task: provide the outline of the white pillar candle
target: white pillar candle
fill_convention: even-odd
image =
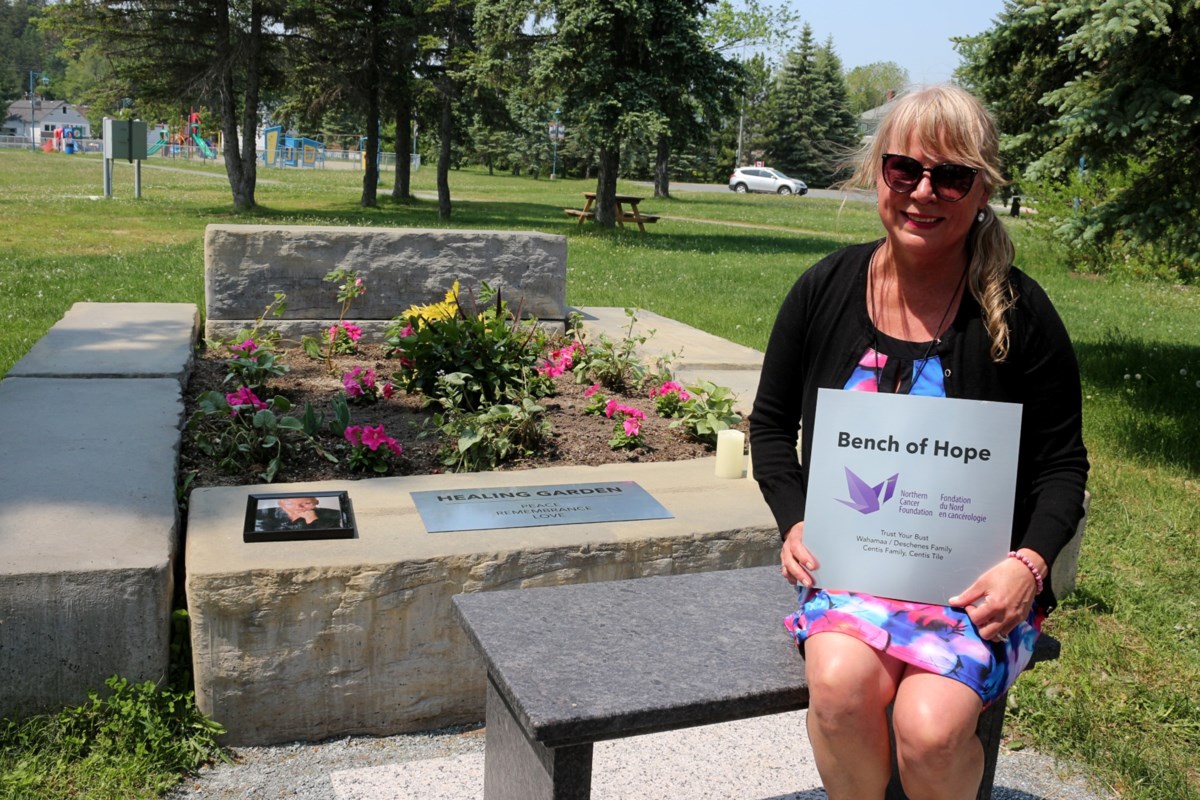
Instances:
[[[731,430],[722,430],[717,433],[717,444],[715,474],[719,478],[741,478],[743,474],[745,436],[741,431]]]

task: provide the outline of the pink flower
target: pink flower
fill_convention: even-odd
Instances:
[[[649,395],[650,399],[659,396],[665,396],[671,393],[676,393],[681,401],[690,400],[690,395],[686,391],[681,384],[675,381],[665,381],[661,386],[650,391]]]
[[[362,337],[362,332],[360,327],[344,321],[339,321],[328,330],[330,342],[334,342],[337,340],[339,326],[351,342],[356,342]]]
[[[385,438],[383,424],[376,426],[364,426],[361,438],[361,443],[373,451],[377,450]]]
[[[605,416],[611,418],[618,408],[618,401],[614,398],[610,398],[605,407]]]
[[[415,331],[411,323],[412,322],[407,322],[404,328],[401,330],[400,335],[402,338],[411,336],[415,334]]]
[[[362,444],[366,446],[373,451],[377,451],[381,446],[385,447],[397,456],[402,455],[403,449],[395,439],[384,434],[384,426],[381,424],[374,427],[368,426],[364,427],[362,438]]]
[[[344,373],[342,380],[344,388],[347,395],[351,397],[361,397],[364,393],[363,387],[357,379],[357,374],[355,373]],[[359,370],[356,366],[355,370]]]
[[[363,429],[362,426],[347,426],[344,432],[344,436],[348,442],[355,446],[361,444],[362,434]]]
[[[391,382],[383,384],[382,393],[385,399],[390,399],[394,396],[395,388]]]
[[[345,391],[351,397],[358,397],[363,396],[374,389],[375,383],[375,373],[371,368],[364,369],[356,364],[351,371],[343,375],[342,380]]]
[[[623,421],[623,428],[627,436],[632,437],[636,437],[640,432],[641,421],[639,418],[630,416],[625,418]]]
[[[599,383],[593,383],[589,388],[584,391],[583,396],[589,398],[599,391],[601,387]]]
[[[267,409],[268,405],[259,399],[249,387],[242,387],[236,392],[227,394],[226,397],[227,402],[233,410],[232,413],[236,415],[239,407],[248,405],[253,407],[257,410]]]
[[[552,377],[556,377],[564,374],[566,368],[563,364],[555,362],[557,363],[548,363],[538,367],[538,373],[543,376]]]
[[[236,352],[241,352],[248,355],[258,349],[256,343],[250,338],[249,338],[239,344],[232,346],[231,349]]]
[[[355,286],[361,290],[359,294],[365,294],[365,290],[364,283],[361,277],[355,279]]]

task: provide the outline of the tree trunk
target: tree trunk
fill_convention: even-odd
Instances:
[[[246,211],[255,208],[256,169],[257,161],[255,133],[260,69],[259,58],[262,48],[262,7],[257,1],[251,4],[251,34],[248,53],[244,104],[239,115],[238,95],[235,84],[234,69],[235,61],[230,2],[218,7],[216,16],[217,58],[220,66],[219,79],[219,99],[222,117],[223,153],[235,210]],[[238,135],[238,117],[242,120],[242,141]]]
[[[411,161],[412,139],[411,116],[411,97],[407,95],[399,102],[396,112],[396,164],[394,185],[392,195],[393,199],[411,199]]]
[[[669,160],[671,152],[671,143],[668,135],[664,133],[658,137],[655,171],[654,188],[654,197],[659,198],[669,198]]]
[[[374,0],[371,4],[369,13],[371,24],[369,61],[365,88],[367,103],[367,137],[362,194],[360,203],[361,207],[376,207],[379,178],[379,139],[381,108],[381,59],[383,58],[382,7],[384,0]]]
[[[450,165],[451,153],[452,121],[452,102],[449,85],[441,95],[441,106],[439,118],[439,135],[440,139],[437,172],[438,206],[439,219],[445,221],[451,218],[451,202],[448,175]]]
[[[615,226],[615,201],[617,177],[619,162],[619,143],[611,147],[601,146],[599,151],[597,180],[596,199],[594,206],[596,224],[602,227],[611,228]]]

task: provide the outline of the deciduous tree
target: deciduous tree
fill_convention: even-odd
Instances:
[[[851,113],[857,116],[865,111],[878,107],[887,101],[890,92],[900,93],[909,84],[909,74],[904,68],[894,62],[887,61],[873,63],[852,68],[846,74],[847,95]]]

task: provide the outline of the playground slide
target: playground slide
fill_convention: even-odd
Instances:
[[[147,155],[152,156],[161,150],[168,142],[164,139],[160,139],[149,146],[147,150]]]
[[[199,134],[193,134],[192,138],[204,158],[211,159],[216,159],[216,153]]]

